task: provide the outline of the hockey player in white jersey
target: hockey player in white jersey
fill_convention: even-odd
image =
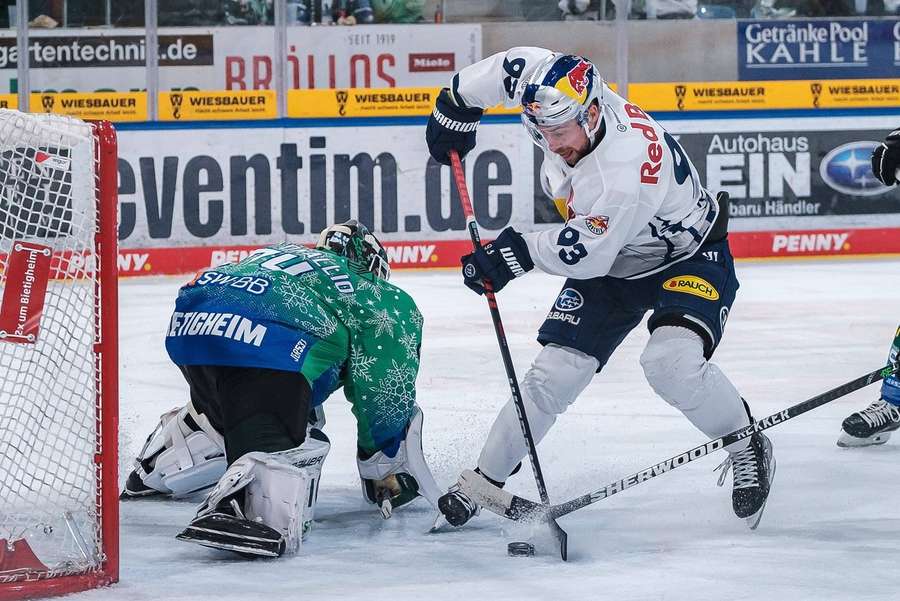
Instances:
[[[719,342],[738,287],[727,239],[727,194],[714,199],[701,184],[696,171],[678,142],[640,108],[610,91],[589,59],[523,46],[498,53],[460,71],[438,97],[425,134],[433,159],[448,165],[450,149],[464,155],[475,146],[476,129],[484,108],[499,104],[522,107],[522,122],[534,142],[545,151],[540,181],[566,221],[563,225],[523,235],[508,227],[493,242],[462,259],[465,284],[481,294],[483,279],[491,280],[495,291],[534,268],[567,278],[537,338],[543,347],[521,382],[522,399],[535,441],[540,441],[557,419],[603,367],[614,350],[649,310],[650,339],[640,358],[647,380],[659,396],[678,409],[702,432],[712,439],[750,424],[754,418],[733,384],[710,359]],[[733,467],[733,510],[753,528],[759,524],[775,469],[770,440],[761,432],[729,447],[719,484]],[[496,418],[478,460],[476,472],[499,487],[514,472],[527,451],[511,398]],[[452,525],[462,525],[479,511],[478,504],[456,485],[438,501],[442,513]]]

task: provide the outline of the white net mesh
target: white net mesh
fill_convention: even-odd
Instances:
[[[9,543],[24,538],[40,562],[56,574],[75,573],[95,569],[102,559],[98,500],[97,431],[98,401],[94,346],[97,325],[95,232],[97,227],[95,150],[92,126],[79,121],[51,115],[40,116],[0,110],[0,299],[10,282],[10,261],[14,243],[35,243],[52,248],[48,286],[35,343],[10,342],[0,331],[0,537]],[[9,309],[0,305],[0,316]]]

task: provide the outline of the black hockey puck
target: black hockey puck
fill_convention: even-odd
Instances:
[[[510,542],[508,545],[508,556],[528,557],[533,556],[535,552],[535,548],[531,543],[525,542]]]

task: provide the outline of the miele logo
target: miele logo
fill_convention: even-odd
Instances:
[[[453,53],[410,53],[408,59],[408,70],[411,72],[430,72],[455,71],[455,57]]]

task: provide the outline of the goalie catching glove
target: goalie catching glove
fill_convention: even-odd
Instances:
[[[523,275],[535,267],[526,243],[521,235],[512,228],[508,227],[502,231],[494,241],[476,249],[475,252],[462,257],[462,271],[465,285],[479,294],[484,294],[483,280],[490,280],[494,292],[498,292],[512,279]]]
[[[393,510],[410,502],[419,496],[425,497],[432,506],[437,508],[437,500],[441,493],[425,460],[422,445],[423,412],[417,406],[415,412],[406,429],[405,437],[400,443],[395,453],[391,455],[382,450],[365,458],[361,452],[357,459],[363,495],[367,502],[377,505],[384,519],[391,517]]]

